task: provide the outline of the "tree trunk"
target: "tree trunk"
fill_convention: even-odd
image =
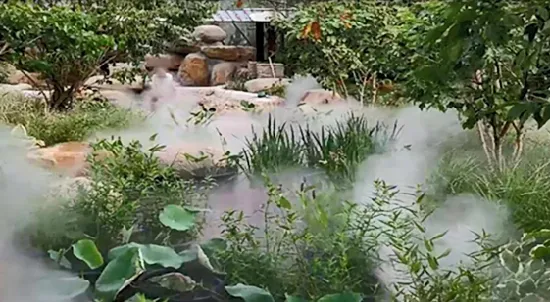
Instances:
[[[72,103],[74,95],[74,89],[70,88],[69,89],[65,89],[61,87],[54,87],[54,90],[50,98],[49,105],[49,110],[67,110],[71,108],[73,104]]]
[[[514,164],[517,164],[521,158],[521,157],[523,153],[524,146],[525,132],[524,124],[520,123],[517,127],[514,123],[514,128],[516,132],[516,134],[514,146],[513,158]]]

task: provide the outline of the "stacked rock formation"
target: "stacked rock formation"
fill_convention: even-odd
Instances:
[[[220,27],[215,25],[202,25],[195,28],[192,36],[195,40],[193,45],[184,45],[173,51],[181,54],[184,52],[189,52],[184,58],[179,66],[178,73],[180,79],[183,85],[188,86],[211,86],[222,85],[229,81],[238,73],[247,66],[248,61],[255,59],[255,48],[247,46],[234,46],[224,45],[223,42],[227,36],[226,32]]]

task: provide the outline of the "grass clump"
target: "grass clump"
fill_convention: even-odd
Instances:
[[[27,98],[21,94],[11,93],[0,95],[0,122],[15,126],[22,125],[29,136],[41,141],[47,146],[70,141],[83,141],[92,134],[97,131],[107,129],[121,129],[127,127],[141,118],[140,115],[127,109],[119,108],[104,99],[88,99],[77,101],[75,108],[67,112],[52,112],[48,111],[46,104],[37,99]]]
[[[253,131],[252,139],[246,139],[246,147],[243,153],[244,162],[243,169],[252,174],[260,174],[264,172],[277,172],[287,168],[298,167],[321,169],[333,181],[341,184],[352,183],[355,179],[356,167],[369,156],[381,148],[390,139],[384,125],[378,124],[371,128],[365,117],[351,114],[343,120],[338,121],[334,127],[324,126],[318,131],[311,130],[308,126],[301,126],[295,127],[286,123],[278,124],[270,115],[267,127],[260,133]],[[397,134],[395,126],[391,135],[391,139]]]
[[[454,195],[464,193],[470,193],[478,195],[489,200],[501,201],[507,204],[511,210],[513,219],[517,226],[529,232],[542,229],[550,229],[550,172],[549,153],[545,145],[534,145],[529,146],[519,163],[500,171],[492,171],[489,167],[483,156],[476,152],[467,152],[455,150],[448,151],[440,161],[438,168],[430,178],[429,183],[433,186],[435,199],[444,201],[446,195]]]

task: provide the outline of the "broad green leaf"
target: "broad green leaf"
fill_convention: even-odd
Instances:
[[[429,265],[432,270],[437,270],[439,268],[439,264],[436,258],[430,254],[428,252],[427,256],[427,260]]]
[[[102,266],[104,262],[103,258],[101,254],[92,240],[88,239],[80,239],[77,243],[73,244],[73,251],[76,258],[86,263],[90,269],[96,269]]]
[[[291,203],[290,202],[287,198],[281,196],[277,201],[277,204],[279,208],[286,209],[291,209],[292,207]]]
[[[327,295],[319,299],[318,302],[361,302],[363,299],[362,295],[358,293],[348,292],[344,293],[343,293]]]
[[[499,257],[501,265],[507,269],[509,271],[514,274],[520,272],[522,269],[522,265],[518,258],[511,252],[507,250],[503,250],[500,254]]]
[[[110,297],[113,297],[125,284],[129,280],[137,274],[139,274],[141,270],[138,265],[139,256],[139,252],[137,248],[129,248],[125,252],[109,262],[96,282],[96,290],[103,295]]]
[[[512,121],[520,118],[521,115],[527,111],[527,107],[523,104],[519,104],[512,106],[509,110],[507,115],[507,119],[508,121]]]
[[[530,256],[535,259],[541,259],[549,255],[550,255],[550,248],[547,247],[541,244],[538,244],[531,249],[529,253]]]
[[[187,231],[193,228],[195,225],[196,212],[190,211],[181,206],[175,205],[167,205],[159,215],[159,219],[162,224],[172,229],[179,231]]]
[[[142,258],[144,262],[150,265],[160,265],[164,267],[172,267],[177,269],[181,266],[184,261],[185,260],[172,249],[172,248],[165,246],[150,244],[145,245],[136,243],[131,243],[114,248],[109,252],[109,259],[114,259],[125,253],[131,249],[138,249]]]
[[[84,293],[88,289],[90,284],[89,281],[76,277],[52,277],[51,274],[49,276],[43,279],[38,281],[35,289],[39,292],[46,292],[50,294],[52,299],[55,297],[58,301],[69,301]]]
[[[523,295],[530,294],[528,293],[533,293],[537,291],[537,287],[534,281],[530,278],[528,278],[519,284],[519,293]]]
[[[233,286],[225,286],[225,290],[226,290],[228,294],[234,297],[241,298],[246,302],[275,302],[275,301],[271,294],[265,290],[261,288],[255,286],[245,285],[241,283]]]
[[[227,243],[225,239],[221,238],[212,238],[200,244],[201,248],[206,252],[209,253],[226,250],[225,249],[227,248]]]
[[[135,243],[131,242],[133,243],[130,243],[113,248],[109,251],[108,256],[109,261],[111,261],[127,252],[128,250],[133,248],[138,249],[141,247],[141,244]]]

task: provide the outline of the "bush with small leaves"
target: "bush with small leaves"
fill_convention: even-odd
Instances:
[[[60,242],[72,241],[76,238],[84,236],[92,237],[102,249],[110,249],[128,238],[141,243],[182,243],[195,237],[200,230],[201,223],[197,222],[197,226],[191,232],[172,234],[158,221],[158,216],[166,205],[170,204],[190,206],[204,206],[206,199],[206,193],[212,186],[212,182],[206,178],[201,185],[194,181],[184,181],[180,179],[174,169],[161,163],[155,154],[163,146],[157,146],[145,151],[137,140],[125,145],[119,138],[110,141],[102,140],[92,145],[95,150],[102,150],[107,155],[103,158],[89,156],[91,186],[80,191],[74,201],[63,205],[52,214],[43,216],[43,223],[34,228],[37,233],[34,237],[35,244],[47,249],[58,249]],[[50,219],[57,220],[59,216],[64,217],[65,225],[58,233],[62,237],[55,240],[47,235],[51,231],[48,227]],[[45,243],[43,238],[49,238]],[[183,233],[184,237],[177,237]]]

